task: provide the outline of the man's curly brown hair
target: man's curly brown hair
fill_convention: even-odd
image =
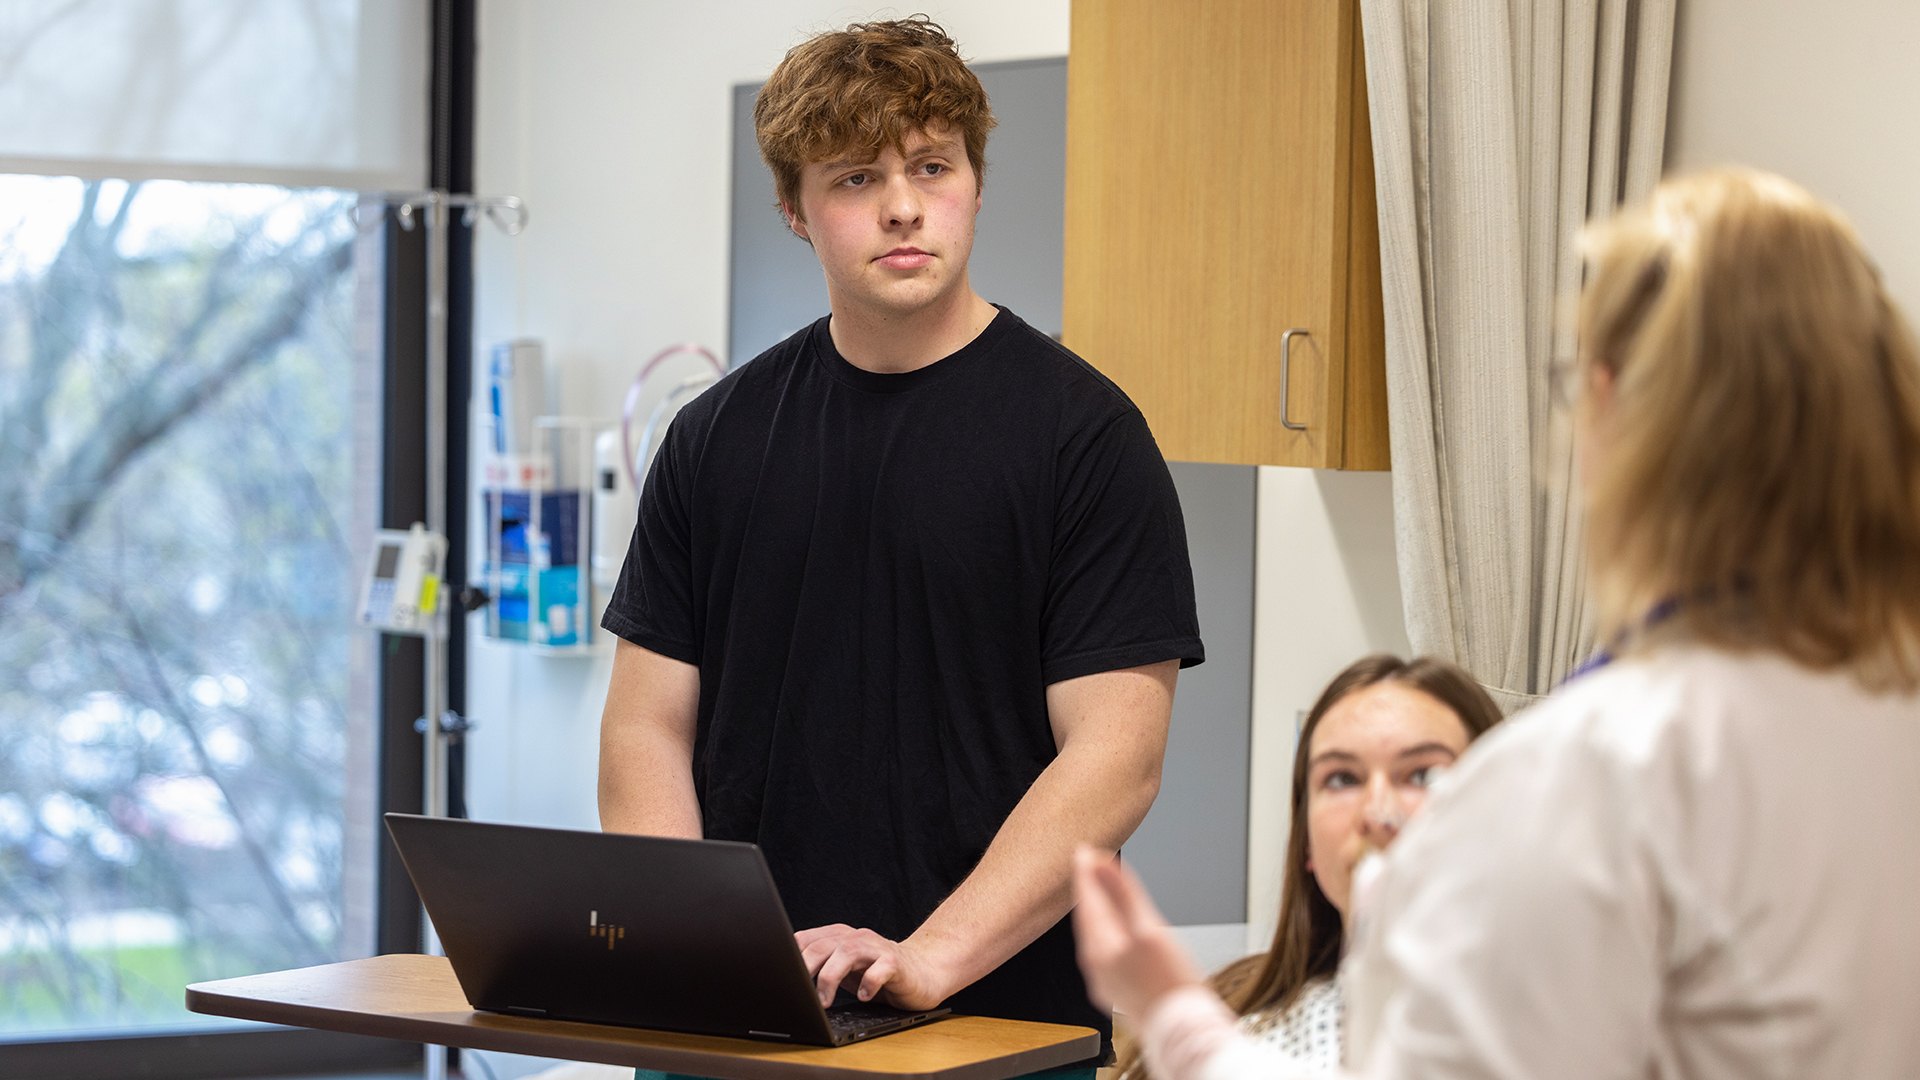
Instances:
[[[843,31],[824,32],[792,48],[757,95],[753,115],[761,154],[774,176],[779,206],[799,216],[799,183],[803,166],[849,152],[877,155],[883,146],[904,149],[908,136],[944,126],[961,135],[977,184],[984,181],[986,136],[995,123],[979,80],[959,56],[956,43],[925,14],[900,20],[853,24]]]

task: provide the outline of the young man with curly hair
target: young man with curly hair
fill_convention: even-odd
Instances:
[[[1072,851],[1080,841],[1116,847],[1140,824],[1157,791],[1177,668],[1202,660],[1184,528],[1169,473],[1138,409],[1093,367],[974,291],[967,275],[993,117],[979,83],[941,28],[922,17],[821,34],[792,49],[757,97],[754,120],[785,225],[819,257],[831,313],[730,374],[677,417],[645,484],[633,546],[603,624],[621,639],[603,721],[599,807],[607,830],[752,841],[764,850],[825,1003],[839,990],[913,1009],[948,1003],[958,1011],[1111,1028],[1085,996],[1067,923]]]

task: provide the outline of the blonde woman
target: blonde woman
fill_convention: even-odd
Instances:
[[[1920,352],[1854,234],[1836,213],[1779,177],[1732,171],[1667,182],[1644,207],[1594,231],[1582,308],[1576,411],[1595,600],[1606,650],[1548,701],[1493,733],[1449,775],[1362,894],[1346,967],[1348,1072],[1366,1077],[1840,1077],[1885,1080],[1920,1076],[1920,617]],[[1136,883],[1112,862],[1083,851],[1078,872],[1080,955],[1095,993],[1134,1016],[1153,1072],[1168,1080],[1308,1075],[1235,1034],[1232,1015],[1206,991]]]

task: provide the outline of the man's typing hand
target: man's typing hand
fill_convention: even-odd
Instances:
[[[844,986],[863,1001],[879,1001],[900,1009],[926,1009],[939,1004],[950,993],[937,966],[910,943],[892,941],[872,931],[839,924],[799,931],[795,936],[814,981],[823,1007],[831,1004],[837,990]]]

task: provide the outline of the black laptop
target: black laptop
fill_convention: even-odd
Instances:
[[[902,1011],[855,1001],[822,1009],[763,856],[753,844],[646,837],[508,825],[387,813],[385,821],[468,1001],[476,1010],[833,1047],[877,1036],[945,1015],[949,1010]]]

